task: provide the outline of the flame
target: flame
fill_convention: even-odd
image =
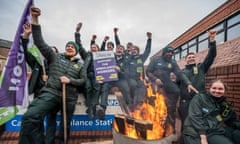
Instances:
[[[148,85],[147,89],[147,93],[148,97],[147,100],[131,113],[130,116],[134,118],[134,119],[146,121],[152,123],[152,130],[147,130],[147,140],[150,140],[161,139],[162,137],[170,135],[172,133],[173,129],[171,125],[166,123],[167,113],[167,107],[165,101],[164,95],[160,93],[154,93],[152,87]],[[132,138],[139,139],[140,139],[134,126],[125,122],[125,135]],[[116,123],[112,126],[114,127],[116,131],[118,131]]]
[[[113,125],[112,123],[114,129],[119,132],[118,125],[117,127],[116,121],[113,121]]]

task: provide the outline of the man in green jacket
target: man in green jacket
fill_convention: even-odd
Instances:
[[[216,43],[215,38],[216,34],[216,30],[211,30],[208,32],[209,40],[209,50],[207,55],[203,61],[202,63],[198,64],[197,65],[195,53],[188,53],[186,57],[185,58],[186,63],[187,63],[185,67],[182,71],[191,82],[194,87],[200,92],[202,93],[206,92],[205,89],[205,75],[209,69],[213,62],[217,54],[216,47]],[[195,94],[194,92],[188,93],[187,88],[187,86],[182,82],[177,80],[180,85],[179,86],[181,90],[180,93],[180,101],[179,112],[182,123],[183,123],[188,114],[188,106],[191,100]]]
[[[76,28],[75,37],[75,41],[79,46],[79,53],[82,58],[84,61],[84,67],[86,68],[87,74],[87,78],[85,86],[86,92],[85,91],[86,97],[86,101],[85,103],[88,108],[87,107],[86,114],[87,112],[89,118],[92,119],[98,116],[99,119],[104,120],[105,118],[105,114],[107,106],[108,94],[108,85],[105,83],[99,83],[96,81],[94,69],[93,58],[93,53],[100,51],[100,49],[98,45],[96,44],[95,43],[96,36],[93,36],[93,38],[91,41],[90,47],[90,51],[86,51],[86,50],[82,45],[80,37],[80,33],[79,33],[82,26],[82,25],[81,21],[77,26]]]
[[[48,81],[46,85],[42,89],[38,97],[33,100],[29,106],[28,109],[22,118],[21,129],[20,133],[19,144],[31,144],[44,143],[44,139],[43,134],[41,131],[41,124],[44,118],[48,113],[57,108],[60,109],[62,108],[63,84],[67,85],[66,86],[66,107],[67,137],[70,133],[70,125],[73,113],[75,109],[75,105],[77,100],[78,90],[77,88],[85,83],[86,77],[86,72],[83,66],[75,56],[77,54],[79,47],[75,42],[70,41],[66,44],[65,49],[65,53],[61,54],[53,52],[50,46],[45,43],[42,37],[41,27],[38,22],[38,17],[41,13],[40,9],[35,7],[31,7],[30,11],[32,16],[32,31],[34,42],[39,49],[43,56],[48,60],[49,66],[49,70]],[[64,129],[62,122],[60,125],[60,143],[64,143]]]
[[[215,38],[216,34],[216,30],[211,30],[208,32],[209,40],[208,38],[209,43],[208,44],[209,50],[207,55],[201,64],[197,64],[196,60],[196,56],[195,53],[192,52],[187,54],[185,58],[186,64],[184,69],[182,70],[183,72],[189,79],[192,83],[195,88],[198,89],[199,92],[203,93],[207,92],[205,90],[205,75],[208,71],[214,60],[217,54],[216,47],[216,43]],[[195,94],[194,92],[188,93],[186,87],[187,86],[183,83],[178,81],[177,83],[178,83],[181,90],[180,93],[180,101],[178,110],[182,125],[183,127],[183,124],[188,114],[188,110],[189,104],[191,100]],[[181,136],[180,140],[182,144],[183,142],[183,140]]]
[[[127,79],[130,90],[130,102],[131,104],[130,109],[133,110],[137,108],[147,97],[147,93],[146,88],[144,84],[145,75],[144,68],[144,64],[150,54],[151,50],[152,38],[152,33],[150,32],[146,32],[147,40],[147,42],[143,53],[141,55],[140,53],[140,49],[138,46],[134,45],[131,49],[131,54],[127,55],[129,56],[124,58],[126,59],[128,66],[128,72],[126,72]]]
[[[29,94],[34,94],[34,98],[36,98],[40,93],[41,88],[47,83],[48,75],[48,71],[49,69],[47,61],[44,59],[42,64],[38,61],[36,57],[30,52],[29,51],[27,47],[29,41],[29,37],[32,32],[31,28],[30,23],[26,23],[23,27],[24,28],[24,32],[21,37],[22,43],[24,50],[26,61],[32,70],[30,79],[28,84]],[[47,116],[46,138],[46,144],[53,144],[55,140],[56,126],[56,116],[58,111],[57,108],[54,112],[54,110],[50,113]],[[58,49],[56,47],[52,47],[52,50],[57,53],[58,53]],[[44,125],[42,122],[42,131],[44,131]]]

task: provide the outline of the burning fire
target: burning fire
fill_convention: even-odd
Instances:
[[[134,118],[135,120],[139,120],[146,123],[152,124],[152,126],[151,130],[146,130],[146,140],[153,140],[160,139],[171,134],[173,130],[172,126],[166,122],[167,116],[167,107],[165,101],[164,95],[160,93],[154,93],[152,87],[150,86],[148,87],[147,88],[147,93],[148,97],[146,101],[140,105],[137,109],[132,112],[131,111],[130,117]],[[129,137],[137,139],[141,139],[141,137],[136,129],[136,124],[134,127],[134,124],[130,124],[125,120],[124,124],[125,126],[125,135]],[[119,132],[118,126],[117,125],[115,120],[113,126],[115,130]]]

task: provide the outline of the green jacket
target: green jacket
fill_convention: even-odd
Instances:
[[[128,76],[126,77],[131,78],[136,80],[140,80],[140,78],[141,74],[143,79],[144,79],[144,73],[145,75],[144,68],[144,64],[148,57],[151,51],[151,45],[152,39],[148,39],[147,42],[145,49],[143,53],[144,54],[134,55],[129,55],[128,58],[127,62],[128,64],[128,70],[127,74]]]
[[[184,69],[182,71],[191,82],[194,87],[201,93],[205,93],[205,75],[209,69],[213,62],[216,56],[216,43],[215,41],[213,42],[209,42],[209,49],[208,53],[203,62],[197,65],[193,64],[194,65],[186,65]],[[189,100],[193,99],[192,98],[195,94],[194,92],[188,93],[186,84],[177,79],[177,83],[179,84],[180,90],[181,88],[180,95],[181,99]]]
[[[198,95],[194,96],[190,103],[189,107],[188,116],[185,121],[184,123],[183,132],[185,135],[189,135],[195,137],[199,137],[201,133],[202,134],[210,135],[213,134],[220,134],[224,133],[225,130],[222,128],[220,124],[221,122],[219,118],[219,115],[221,111],[221,108],[217,101],[209,94],[196,94]]]
[[[222,122],[227,126],[228,126],[234,129],[240,129],[240,121],[237,117],[237,115],[233,107],[230,103],[226,101],[226,97],[224,96],[223,96],[217,101],[220,106],[220,113]]]
[[[53,52],[50,46],[45,43],[42,37],[42,35],[40,25],[32,25],[32,31],[34,42],[39,49],[42,54],[48,62],[49,66],[48,81],[46,86],[44,86],[43,90],[56,94],[60,96],[62,95],[62,84],[60,80],[61,75],[62,76],[66,76],[70,79],[70,83],[66,85],[66,90],[67,96],[77,96],[78,93],[77,88],[85,83],[86,77],[86,71],[83,66],[83,64],[79,62],[79,59],[75,59],[71,61],[65,54],[61,54]]]
[[[157,79],[159,79],[163,82],[163,86],[167,91],[171,91],[176,88],[176,84],[172,81],[170,77],[170,73],[173,72],[176,76],[179,79],[184,82],[185,86],[186,85],[192,84],[191,83],[188,79],[183,73],[180,69],[175,60],[171,59],[172,60],[167,60],[162,56],[158,56],[154,58],[150,61],[150,62],[147,68],[146,73],[148,77],[151,81],[155,83],[156,78]]]

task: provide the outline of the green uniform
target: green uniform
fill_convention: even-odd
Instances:
[[[40,25],[32,25],[32,31],[34,42],[39,49],[43,56],[48,60],[49,66],[48,83],[42,89],[38,97],[33,100],[29,106],[28,109],[22,118],[21,128],[19,142],[21,144],[35,144],[40,143],[40,144],[44,143],[43,133],[41,133],[41,124],[43,120],[44,116],[56,109],[62,109],[62,84],[60,80],[60,76],[65,76],[70,79],[70,83],[66,85],[66,91],[67,125],[68,135],[69,137],[71,119],[74,111],[78,93],[77,87],[83,85],[85,82],[86,76],[86,72],[82,65],[78,59],[71,60],[63,54],[59,54],[52,51],[51,47],[46,44],[43,39],[41,32]],[[62,144],[64,139],[63,134],[63,125],[61,122],[60,129],[60,140]]]
[[[143,54],[133,55],[129,55],[127,60],[128,66],[128,72],[126,73],[128,78],[128,84],[130,88],[131,102],[133,104],[133,108],[144,101],[146,97],[146,88],[143,81],[145,77],[144,66],[144,64],[148,57],[150,53],[151,49],[151,44],[152,40],[150,37],[147,41],[147,43],[144,51]]]
[[[238,118],[237,120],[237,115],[231,103],[230,105],[226,100],[226,96],[225,98],[224,96],[218,99],[217,98],[217,102],[220,106],[220,116],[222,117],[218,119],[222,121],[220,121],[225,130],[225,135],[229,138],[235,143],[233,144],[240,144],[240,121]]]
[[[131,104],[130,103],[130,90],[128,85],[127,78],[125,73],[127,70],[127,63],[125,62],[125,58],[123,54],[121,58],[118,58],[115,56],[117,66],[120,67],[120,72],[118,72],[118,79],[119,80],[115,81],[108,82],[109,86],[109,90],[110,89],[113,87],[118,87],[118,88],[121,92],[127,105]]]
[[[209,94],[197,94],[192,100],[190,103],[189,108],[189,113],[185,121],[183,129],[184,139],[186,144],[200,144],[200,134],[204,134],[208,137],[207,138],[209,144],[233,144],[229,138],[225,135],[226,133],[225,128],[220,124],[224,121],[222,121],[222,115],[221,117],[222,111],[223,111],[221,106],[218,102],[218,99],[215,98]]]
[[[43,69],[41,64],[37,61],[36,57],[33,56],[27,49],[27,45],[29,41],[29,39],[25,39],[21,37],[22,43],[24,50],[26,61],[31,68],[32,70],[31,76],[29,80],[28,85],[29,94],[35,93],[34,94],[34,98],[36,98],[40,93],[41,88],[45,85],[45,83],[42,78],[43,73]],[[56,124],[56,115],[58,111],[58,109],[57,109],[55,110],[54,110],[50,113],[47,115],[47,119],[46,138],[46,144],[52,144],[55,142]],[[43,62],[46,72],[47,76],[49,68],[46,60],[43,61]],[[42,132],[44,132],[44,125],[42,122]]]
[[[186,65],[184,69],[182,71],[191,82],[194,87],[201,93],[205,93],[205,75],[209,69],[213,62],[216,56],[216,43],[215,41],[213,42],[209,42],[209,50],[207,55],[202,63],[198,64]],[[189,93],[187,89],[187,85],[186,85],[182,82],[178,82],[181,90],[180,93],[180,100],[179,113],[183,124],[188,112],[188,107],[189,103],[195,94],[194,92]]]
[[[128,52],[127,54],[125,49],[124,53],[123,53],[121,58],[114,57],[116,58],[117,67],[118,65],[120,68],[120,72],[118,72],[119,81],[118,79],[118,81],[110,82],[110,87],[114,87],[114,86],[118,87],[122,94],[124,98],[127,105],[129,105],[131,104],[130,87],[129,89],[128,79],[128,75],[129,69],[128,64],[129,54]],[[115,35],[114,38],[116,46],[120,45],[121,44],[118,35]]]
[[[95,77],[93,60],[93,56],[91,52],[87,52],[81,44],[80,35],[79,33],[75,33],[75,40],[78,45],[79,45],[80,49],[79,48],[79,53],[84,61],[84,67],[86,67],[87,71],[87,78],[85,87],[86,89],[86,106],[88,107],[87,112],[90,119],[94,118],[96,115],[97,114],[96,107],[99,103],[101,110],[100,112],[99,110],[99,118],[101,119],[105,119],[105,111],[107,106],[108,94],[108,84],[106,83],[101,84],[97,83]],[[92,41],[91,40],[91,44],[93,44],[96,42]],[[100,100],[100,104],[99,102]]]
[[[156,79],[160,79],[162,81],[163,85],[158,86],[158,90],[161,92],[163,92],[165,97],[168,110],[168,122],[170,122],[174,128],[175,124],[175,119],[176,105],[178,97],[180,93],[180,90],[176,83],[172,81],[170,77],[170,73],[172,72],[176,75],[177,79],[179,79],[187,85],[191,84],[191,83],[188,79],[183,73],[180,69],[175,60],[171,59],[167,59],[163,56],[170,50],[171,51],[174,49],[170,47],[166,47],[163,49],[163,53],[162,56],[158,56],[152,59],[150,62],[146,71],[146,73],[149,79],[155,84]],[[161,91],[162,88],[163,91]]]
[[[107,106],[108,94],[108,84],[106,83],[101,84],[97,83],[95,78],[93,62],[93,58],[92,53],[89,52],[86,60],[85,61],[85,65],[87,68],[87,77],[88,79],[86,84],[87,92],[87,103],[89,108],[87,109],[89,110],[88,113],[90,117],[90,118],[94,118],[97,113],[96,108],[96,107],[98,104],[104,109],[102,110],[101,111],[101,116],[98,118],[103,119],[105,119],[105,110]]]

